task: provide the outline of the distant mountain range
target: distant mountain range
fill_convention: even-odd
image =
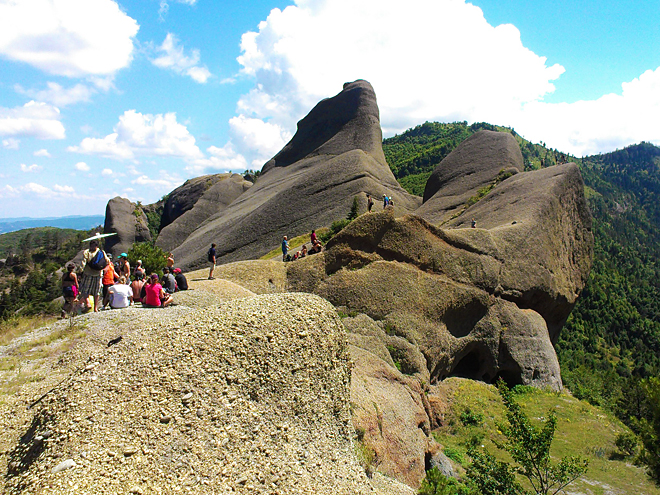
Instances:
[[[0,218],[0,234],[7,233],[29,228],[46,227],[51,227],[66,228],[80,230],[88,230],[104,223],[104,215],[92,215],[90,216],[75,216],[55,217],[33,218],[28,217],[8,218]]]

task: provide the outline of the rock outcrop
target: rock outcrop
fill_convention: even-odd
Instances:
[[[97,318],[88,318],[87,330],[95,335],[71,351],[63,361],[74,371],[69,386],[58,387],[37,406],[33,421],[8,454],[10,459],[4,493],[174,493],[185,490],[192,493],[369,494],[410,493],[404,490],[375,491],[355,455],[349,405],[350,365],[345,331],[332,306],[314,295],[284,294],[249,297],[205,309],[173,308],[165,318],[142,309],[130,308],[111,317],[119,323],[102,327],[97,325]],[[123,340],[110,347],[105,342],[116,337],[116,327],[122,328]]]
[[[463,209],[470,198],[478,196],[479,191],[500,179],[523,171],[523,159],[518,143],[510,133],[481,130],[471,136],[456,147],[434,170],[428,180],[424,191],[423,204],[416,213],[434,224],[441,224]]]
[[[252,186],[252,182],[247,181],[240,174],[217,174],[217,175],[201,177],[205,181],[190,180],[176,190],[168,197],[163,214],[164,227],[159,234],[156,243],[160,247],[166,252],[171,251],[184,242],[190,234],[202,224],[221,214],[232,202]],[[168,223],[166,219],[171,219]]]
[[[105,218],[104,233],[109,233],[114,232],[118,235],[106,238],[105,243],[105,250],[115,256],[128,251],[134,243],[140,242],[151,241],[152,237],[149,229],[147,217],[138,205],[125,198],[119,197],[115,197],[108,202]]]
[[[334,97],[320,102],[299,124],[296,134],[283,150],[265,165],[262,174],[251,188],[242,194],[221,213],[200,226],[174,251],[177,262],[184,268],[197,268],[206,262],[205,254],[211,242],[217,243],[217,253],[221,263],[243,259],[257,258],[279,244],[283,235],[296,236],[330,224],[334,221],[346,217],[356,196],[361,200],[362,211],[366,210],[366,194],[370,194],[377,200],[385,194],[393,198],[396,214],[411,212],[419,206],[420,200],[400,187],[384,159],[381,143],[382,138],[375,95],[371,85],[363,80],[344,85],[343,91]]]

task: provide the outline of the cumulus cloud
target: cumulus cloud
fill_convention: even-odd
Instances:
[[[74,86],[69,88],[65,88],[54,82],[47,82],[47,89],[41,90],[25,89],[19,84],[15,85],[15,89],[17,93],[25,95],[38,101],[50,103],[58,107],[62,107],[80,102],[89,102],[95,90],[84,84],[79,83]]]
[[[134,49],[133,42],[139,28],[138,23],[123,12],[115,1],[109,0],[20,0],[0,3],[0,54],[9,59],[27,63],[49,74],[71,77],[81,77],[89,75],[108,75],[131,64]]]
[[[86,172],[90,171],[90,167],[84,162],[79,162],[74,165],[74,168],[79,171]]]
[[[163,43],[159,46],[157,50],[160,55],[151,61],[155,66],[165,69],[169,69],[178,74],[190,76],[194,81],[205,84],[211,75],[210,71],[204,66],[199,66],[200,56],[199,50],[193,49],[188,57],[184,52],[184,48],[179,45],[179,41],[174,34],[168,33]]]
[[[232,143],[228,142],[223,148],[212,146],[206,149],[211,156],[190,161],[188,165],[185,169],[188,173],[196,175],[212,171],[242,171],[248,169],[248,163],[244,156],[237,152],[233,147]]]
[[[148,187],[160,191],[170,191],[183,183],[183,179],[176,174],[173,175],[164,170],[160,170],[158,178],[151,178],[146,175],[141,175],[130,182],[133,184]]]
[[[37,165],[38,164],[33,164],[29,166],[25,164],[21,164],[20,167],[21,171],[25,173],[34,173],[39,171],[43,168]]]
[[[102,176],[106,176],[106,177],[114,175],[112,169],[106,168],[104,168],[101,173]]]
[[[0,189],[0,198],[14,198],[22,196],[35,196],[44,199],[63,199],[70,198],[92,200],[97,198],[90,196],[78,194],[72,186],[55,184],[50,188],[34,182],[31,182],[24,185],[15,187],[7,185]]]
[[[40,102],[30,101],[21,107],[9,108],[0,107],[0,136],[25,137],[33,137],[41,139],[65,139],[65,131],[64,127],[60,121],[60,113],[59,109],[51,105]]]
[[[47,157],[50,158],[51,156],[47,149],[41,149],[34,152],[33,151],[33,156],[43,157]]]
[[[18,150],[19,148],[20,141],[17,139],[12,138],[2,139],[2,144],[3,148],[14,150]]]
[[[249,118],[243,115],[240,115],[229,120],[231,138],[237,149],[241,153],[245,155],[254,155],[251,163],[260,167],[269,159],[282,149],[285,144],[291,139],[292,135],[288,130],[283,129],[280,125],[268,122],[255,118]]]
[[[127,110],[119,119],[118,124],[113,128],[114,132],[102,138],[84,138],[78,146],[70,146],[66,150],[85,154],[96,155],[117,159],[133,159],[138,156],[167,156],[191,159],[203,158],[204,156],[195,143],[195,139],[189,132],[185,125],[177,122],[176,113],[159,114],[153,115],[140,113],[133,110]]]

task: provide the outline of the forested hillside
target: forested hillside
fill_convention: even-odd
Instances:
[[[593,216],[595,255],[591,275],[579,301],[561,334],[557,347],[564,383],[578,397],[609,408],[639,433],[653,420],[653,408],[657,406],[648,402],[649,387],[658,381],[641,379],[660,376],[660,198],[660,148],[648,143],[643,143],[605,154],[577,159],[559,151],[546,148],[543,143],[533,144],[519,136],[512,130],[481,123],[470,126],[464,122],[449,124],[427,123],[384,141],[384,150],[390,166],[400,183],[411,193],[422,195],[426,180],[434,167],[464,139],[482,128],[512,133],[520,143],[526,170],[553,165],[558,162],[575,161],[580,165],[586,186],[585,190]]]

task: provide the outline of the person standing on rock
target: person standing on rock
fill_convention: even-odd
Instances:
[[[174,257],[172,253],[170,251],[166,256],[166,266],[172,271],[174,267]]]
[[[83,252],[82,265],[83,271],[80,283],[80,299],[83,303],[83,306],[88,310],[90,309],[88,299],[90,295],[94,298],[94,312],[100,311],[101,291],[101,277],[103,269],[110,261],[105,253],[99,247],[98,240],[92,239],[89,243],[89,248]],[[99,269],[99,263],[103,265]]]
[[[316,244],[318,241],[317,236],[314,229],[311,231],[310,240],[312,246]]]
[[[286,261],[287,254],[289,249],[289,244],[287,238],[287,236],[283,236],[283,238],[281,246],[283,257],[283,261]],[[311,235],[315,235],[313,230]]]
[[[75,267],[75,263],[69,263],[66,267],[67,271],[63,276],[61,280],[63,296],[65,301],[65,303],[62,308],[61,317],[64,318],[71,313],[74,307],[74,302],[79,292],[79,285],[77,277],[74,271]]]
[[[383,198],[383,208],[384,210],[387,206],[389,202],[389,198],[384,193]]]
[[[105,302],[109,287],[112,287],[119,278],[119,275],[115,271],[114,266],[112,262],[112,255],[108,253],[108,257],[110,261],[107,266],[103,269],[102,282],[102,298]],[[104,301],[104,308],[106,304]]]
[[[370,195],[367,195],[367,202],[368,212],[371,212],[374,202]]]
[[[214,279],[213,274],[216,262],[216,244],[214,243],[213,242],[207,254],[209,264],[210,262],[209,280],[213,280]]]
[[[128,257],[127,253],[122,252],[119,257],[121,261],[120,262],[120,269],[119,276],[123,276],[125,280],[130,284],[130,264],[127,258]]]

